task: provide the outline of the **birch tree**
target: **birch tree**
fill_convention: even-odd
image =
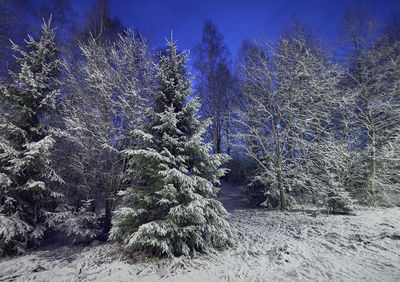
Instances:
[[[286,209],[286,199],[282,166],[284,150],[287,140],[287,136],[289,127],[284,119],[288,110],[288,104],[284,96],[280,93],[274,90],[273,81],[275,81],[275,74],[272,70],[272,66],[269,60],[269,54],[272,50],[271,46],[267,45],[264,47],[260,47],[257,52],[247,59],[249,63],[244,70],[245,74],[245,80],[243,92],[246,100],[246,107],[238,113],[237,123],[243,128],[244,132],[237,135],[241,140],[240,146],[246,153],[250,157],[256,162],[261,169],[263,179],[272,179],[273,189],[279,193],[279,203],[281,211]]]
[[[267,190],[267,202],[274,198],[274,193],[269,190],[279,191],[279,205],[282,211],[286,208],[286,191],[297,193],[311,192],[312,202],[317,203],[317,192],[323,195],[327,193],[323,188],[332,186],[332,179],[323,175],[336,174],[339,167],[339,161],[332,161],[343,159],[336,143],[336,137],[330,132],[333,122],[334,109],[342,105],[336,87],[340,77],[340,71],[337,66],[331,65],[321,54],[318,50],[307,47],[306,40],[301,37],[283,37],[275,48],[267,44],[251,54],[247,59],[247,65],[245,69],[245,79],[243,92],[246,98],[246,107],[238,113],[238,122],[246,130],[238,135],[243,141],[241,146],[248,155],[255,160],[261,170],[260,174],[254,179],[259,182],[262,177],[268,186],[273,186]]]
[[[211,139],[213,143],[213,151],[216,153],[221,153],[223,144],[222,143],[225,136],[224,132],[229,129],[225,128],[226,122],[226,117],[229,116],[231,110],[227,102],[233,97],[229,96],[232,94],[231,87],[232,76],[228,67],[228,63],[229,52],[224,42],[223,37],[218,31],[216,26],[212,23],[208,21],[204,24],[201,43],[196,46],[194,51],[196,58],[194,65],[196,69],[200,71],[200,77],[198,85],[198,89],[202,100],[202,115],[206,118],[211,118],[212,122],[210,129],[211,131]]]
[[[399,194],[395,178],[398,169],[399,161],[394,152],[398,151],[398,137],[400,133],[400,100],[399,96],[400,86],[400,38],[394,42],[392,41],[383,34],[375,43],[372,49],[367,53],[368,61],[368,68],[367,75],[371,82],[368,88],[370,94],[367,96],[368,104],[362,104],[358,107],[362,117],[366,110],[371,119],[366,119],[369,123],[365,123],[365,119],[362,120],[364,126],[368,127],[370,133],[368,137],[374,136],[374,169],[376,176],[374,180],[375,193],[378,200],[385,200],[386,203],[396,203],[396,199],[390,199],[392,195]],[[371,151],[373,148],[366,147]]]
[[[375,197],[376,191],[376,143],[375,116],[373,112],[371,97],[373,97],[372,91],[374,78],[371,71],[372,62],[369,62],[367,54],[371,46],[373,41],[376,23],[364,10],[360,10],[355,7],[350,7],[345,10],[343,18],[343,36],[348,42],[350,46],[350,53],[348,57],[349,64],[349,80],[348,89],[353,93],[354,108],[358,108],[358,115],[354,115],[354,127],[360,126],[362,129],[360,138],[365,135],[368,154],[367,160],[368,166],[365,179],[361,185],[361,191],[357,191],[358,196],[362,197],[368,201]],[[360,170],[360,175],[364,173]]]
[[[77,67],[66,64],[68,68],[64,84],[67,91],[65,98],[67,102],[68,129],[73,140],[77,145],[73,161],[73,166],[78,176],[76,186],[77,192],[81,194],[78,200],[95,199],[97,203],[101,198],[105,199],[105,203],[100,205],[105,206],[104,223],[104,230],[106,234],[110,228],[112,212],[116,204],[115,200],[117,191],[122,189],[125,181],[129,181],[124,178],[127,161],[127,157],[121,153],[124,149],[135,147],[135,139],[131,134],[133,130],[142,127],[148,102],[147,98],[152,86],[152,60],[143,38],[135,32],[120,34],[115,43],[104,43],[93,38],[86,44],[80,44],[83,59]]]
[[[354,176],[359,184],[348,188],[364,203],[374,203],[380,197],[379,193],[384,191],[387,186],[387,171],[382,167],[387,167],[382,160],[382,149],[393,142],[392,138],[396,138],[399,123],[398,114],[399,107],[398,92],[398,44],[391,33],[387,33],[385,40],[383,35],[377,36],[375,30],[376,22],[367,14],[361,12],[353,7],[348,9],[344,16],[344,34],[352,47],[352,51],[348,57],[349,67],[347,84],[348,94],[352,101],[351,107],[355,109],[352,121],[352,126],[355,130],[359,129],[359,135],[361,151],[359,151],[360,161],[358,173]],[[360,155],[365,155],[363,159]]]

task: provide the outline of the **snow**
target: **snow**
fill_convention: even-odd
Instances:
[[[157,281],[161,280],[169,281],[312,281],[397,281],[400,276],[400,208],[364,208],[355,210],[356,216],[341,216],[323,215],[313,212],[296,212],[284,213],[259,209],[236,210],[229,216],[229,221],[235,234],[235,246],[231,249],[223,252],[197,256],[191,259],[185,257],[141,262],[136,262],[123,253],[116,244],[97,244],[83,248],[78,246],[50,247],[43,248],[21,257],[0,259],[0,281]]]

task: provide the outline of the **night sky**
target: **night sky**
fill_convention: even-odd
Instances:
[[[371,0],[367,1],[345,0],[290,0],[272,1],[250,0],[160,0],[136,0],[132,1],[118,0],[111,0],[111,14],[120,18],[124,26],[135,28],[144,34],[152,36],[150,42],[153,47],[161,47],[165,42],[165,37],[169,38],[172,29],[179,46],[184,49],[191,49],[200,41],[202,29],[205,20],[211,20],[223,35],[232,54],[236,55],[241,43],[245,39],[263,38],[276,39],[282,29],[283,25],[288,23],[294,16],[313,27],[322,38],[331,44],[337,44],[338,31],[343,10],[347,5],[362,4],[381,22],[392,13],[400,13],[400,0]],[[74,8],[83,11],[91,6],[92,1],[72,0]]]

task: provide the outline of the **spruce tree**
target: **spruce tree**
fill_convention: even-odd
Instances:
[[[0,127],[0,256],[16,252],[22,252],[25,248],[39,244],[49,226],[49,218],[59,202],[61,195],[50,188],[49,183],[62,181],[51,167],[50,154],[55,141],[50,132],[48,123],[44,122],[46,115],[55,110],[55,98],[58,93],[57,86],[57,81],[60,71],[59,52],[54,41],[54,30],[50,28],[51,20],[42,24],[42,33],[39,42],[29,36],[25,50],[14,44],[12,48],[17,53],[15,57],[20,66],[20,72],[11,74],[14,83],[0,87],[0,100],[2,105]]]
[[[133,185],[124,192],[125,207],[120,210],[120,223],[112,229],[110,238],[122,240],[125,247],[130,250],[142,252],[156,256],[168,256],[193,255],[197,252],[207,252],[217,249],[223,249],[231,245],[232,237],[226,217],[227,213],[221,203],[212,197],[216,195],[219,178],[225,174],[225,170],[219,167],[230,158],[223,154],[210,154],[211,145],[203,141],[203,135],[209,123],[200,121],[197,115],[200,105],[197,97],[190,98],[192,91],[190,74],[185,65],[188,59],[186,53],[178,53],[176,44],[171,40],[168,44],[167,55],[162,56],[157,70],[158,90],[154,96],[154,102],[151,112],[150,124],[147,129],[134,131],[134,136],[143,142],[142,149],[127,151],[133,157],[129,168]]]

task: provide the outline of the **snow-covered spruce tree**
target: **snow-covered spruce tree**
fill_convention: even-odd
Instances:
[[[121,221],[112,230],[111,239],[120,239],[127,249],[155,256],[168,256],[193,255],[197,252],[206,252],[218,249],[224,249],[232,244],[231,235],[228,223],[225,219],[227,212],[219,201],[211,198],[218,192],[214,184],[219,183],[219,179],[226,171],[219,167],[230,158],[223,154],[209,154],[211,145],[202,142],[207,123],[199,121],[196,115],[200,105],[197,97],[188,99],[192,92],[190,74],[186,69],[187,56],[183,53],[178,53],[176,46],[172,40],[168,44],[167,55],[161,57],[157,77],[159,82],[158,90],[155,94],[150,126],[145,131],[136,130],[134,134],[144,142],[142,149],[126,151],[133,157],[130,165],[136,168],[136,179],[133,184],[126,192],[124,198],[126,206],[120,210]]]
[[[50,133],[46,124],[41,122],[44,116],[54,110],[55,106],[54,99],[58,92],[56,80],[60,72],[59,52],[54,42],[54,31],[50,28],[51,20],[43,23],[41,36],[39,42],[30,37],[27,41],[26,51],[14,44],[13,49],[17,54],[16,58],[21,70],[17,73],[10,73],[14,80],[12,84],[4,86],[0,92],[0,96],[2,107],[0,126],[0,256],[22,251],[27,247],[34,246],[40,243],[48,226],[46,222],[62,196],[48,186],[49,183],[62,181],[51,167],[50,154],[55,141]]]

